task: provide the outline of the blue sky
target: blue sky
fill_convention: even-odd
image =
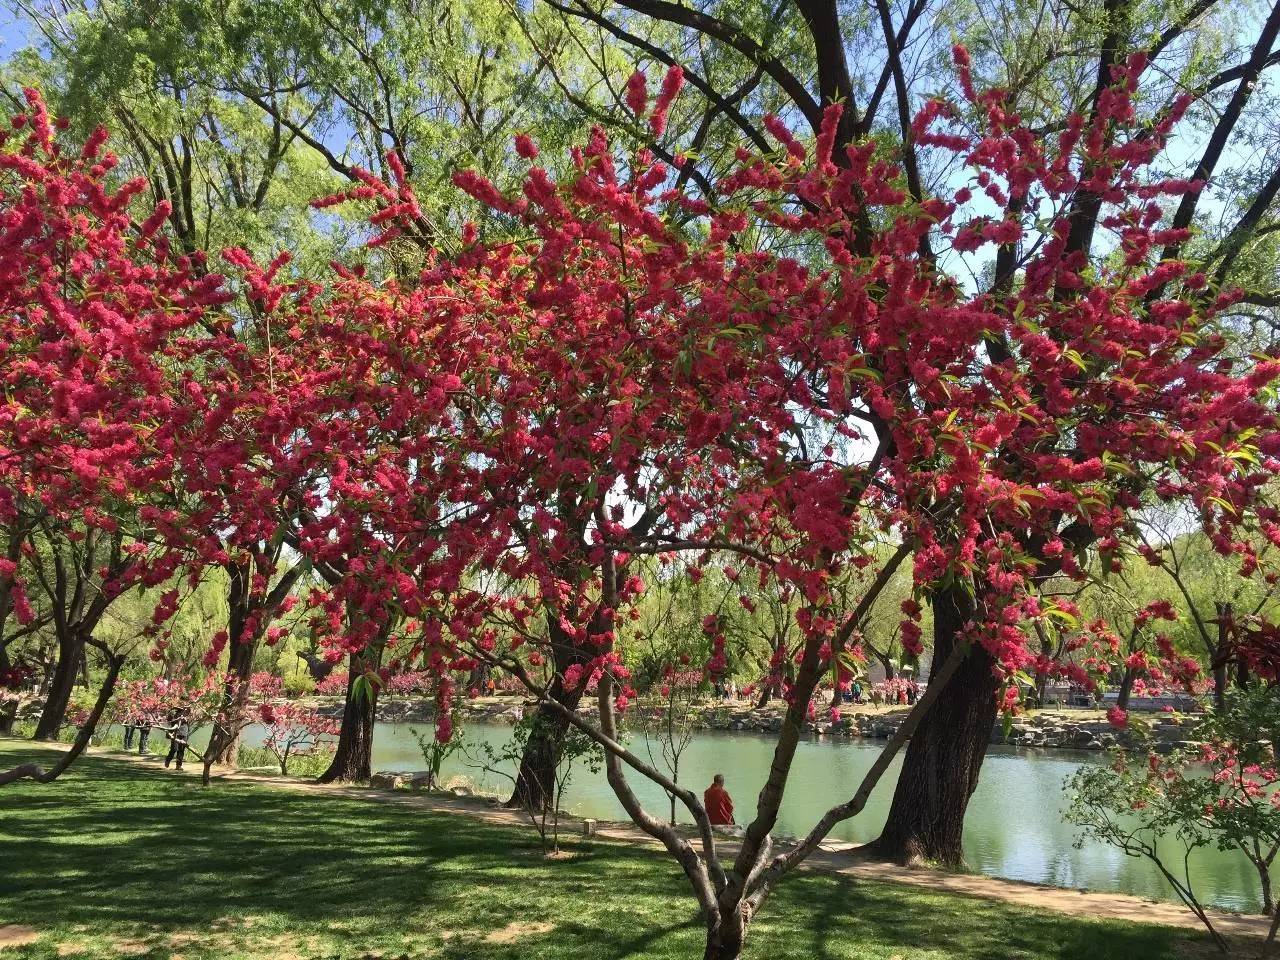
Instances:
[[[22,47],[30,45],[34,42],[33,32],[28,24],[23,23],[19,18],[15,16],[11,8],[7,5],[0,6],[0,58],[7,58]]]

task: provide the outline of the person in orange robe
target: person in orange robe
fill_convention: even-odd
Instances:
[[[731,825],[735,823],[733,813],[733,802],[724,787],[724,775],[716,773],[713,778],[713,783],[704,793],[704,803],[711,825]]]

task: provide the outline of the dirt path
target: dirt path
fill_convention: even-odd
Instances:
[[[907,884],[931,890],[1000,901],[1035,910],[1049,910],[1077,917],[1120,920],[1189,929],[1203,929],[1197,919],[1181,905],[1122,894],[1059,888],[965,873],[955,873],[926,868],[909,868],[858,859],[856,843],[827,842],[802,867],[856,878]],[[217,779],[248,782],[281,789],[387,803],[434,812],[462,815],[490,823],[533,829],[527,817],[520,812],[505,809],[479,798],[456,798],[416,792],[385,790],[358,786],[319,784],[309,781],[215,767]],[[1271,920],[1267,917],[1212,910],[1208,914],[1219,931],[1227,935],[1265,937]],[[630,824],[598,821],[594,836],[603,840],[656,847],[660,844]],[[151,766],[160,774],[198,776],[199,769],[179,771],[164,768],[158,760],[112,750],[94,748],[89,751],[96,756]],[[582,832],[581,819],[564,817],[561,830],[567,835]],[[44,745],[0,739],[23,749]],[[732,838],[725,838],[725,844],[732,849]]]

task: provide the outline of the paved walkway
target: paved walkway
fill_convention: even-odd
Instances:
[[[956,873],[927,868],[909,868],[857,858],[855,843],[827,842],[805,862],[804,869],[816,869],[854,878],[907,884],[933,890],[1005,902],[1030,909],[1049,910],[1078,917],[1121,920],[1191,929],[1202,929],[1200,922],[1180,904],[1149,900],[1129,895],[1059,888],[966,873]],[[320,784],[307,780],[215,767],[215,779],[247,782],[299,792],[319,793],[465,816],[490,823],[533,829],[528,817],[520,812],[499,807],[483,799],[345,785]],[[1270,921],[1268,917],[1209,910],[1210,918],[1221,933],[1233,936],[1266,936]],[[630,824],[600,821],[594,836],[609,841],[658,847],[658,842]],[[165,769],[158,760],[114,750],[92,748],[89,752],[96,756],[146,765],[165,775],[200,776],[198,765],[179,771]],[[564,817],[561,823],[570,825],[567,834],[581,830],[581,819]],[[30,749],[30,741],[7,741]],[[731,851],[732,839],[724,842]]]

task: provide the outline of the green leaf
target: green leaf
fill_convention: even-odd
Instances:
[[[362,703],[372,699],[373,687],[367,674],[362,674],[354,679],[352,686],[352,698],[354,703]]]
[[[1077,617],[1067,611],[1057,607],[1049,607],[1043,611],[1046,616],[1060,621],[1073,629],[1079,627],[1079,621]]]

